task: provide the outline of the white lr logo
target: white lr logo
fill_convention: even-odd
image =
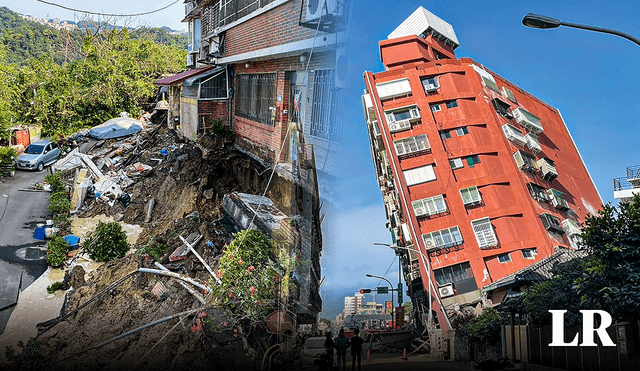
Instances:
[[[583,336],[583,341],[579,346],[598,346],[594,341],[594,334],[598,334],[597,335],[604,346],[616,346],[605,330],[612,324],[612,318],[610,314],[604,311],[598,310],[579,310],[582,314],[583,320],[582,332]],[[552,315],[552,341],[548,346],[577,346],[579,341],[579,333],[575,337],[570,343],[564,343],[564,314],[567,310],[548,310]],[[598,328],[594,328],[594,318],[596,313],[600,316],[601,322]]]

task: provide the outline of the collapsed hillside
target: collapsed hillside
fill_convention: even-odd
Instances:
[[[39,335],[34,341],[38,355],[31,354],[29,345],[21,357],[14,358],[12,367],[41,368],[48,365],[54,369],[129,369],[258,370],[266,360],[285,369],[296,368],[291,346],[295,334],[296,308],[299,304],[301,287],[307,282],[295,268],[285,272],[275,253],[265,266],[278,274],[266,275],[265,287],[276,288],[272,296],[256,291],[260,283],[240,289],[241,281],[223,291],[215,286],[225,272],[223,261],[233,259],[233,252],[224,253],[240,228],[223,209],[223,198],[233,192],[261,195],[271,177],[266,197],[274,201],[276,207],[290,216],[298,215],[289,231],[291,235],[319,233],[317,196],[306,205],[292,204],[292,195],[302,194],[301,187],[232,146],[232,140],[222,136],[204,135],[196,145],[172,131],[165,128],[144,130],[135,140],[110,140],[100,143],[91,150],[95,162],[111,169],[111,175],[125,168],[134,183],[126,182],[119,202],[103,195],[88,196],[77,217],[88,218],[103,214],[113,216],[116,220],[145,227],[135,246],[137,252],[101,266],[86,276],[76,268],[61,316],[39,326]],[[273,251],[282,246],[296,259],[296,243],[274,233]],[[171,319],[100,346],[104,342],[142,326],[167,317]],[[244,265],[248,276],[261,262],[251,263],[248,255],[244,260],[235,258],[233,264]],[[166,267],[172,276],[140,272],[141,268],[160,270]],[[310,222],[299,216],[297,209],[312,210]],[[183,239],[194,242],[194,250],[202,259],[190,252]],[[135,172],[136,164],[146,164],[144,171]],[[309,267],[309,262],[301,262],[300,266]],[[193,279],[199,287],[186,282]]]

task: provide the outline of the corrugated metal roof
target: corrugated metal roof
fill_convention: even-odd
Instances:
[[[158,80],[154,81],[154,85],[176,85],[181,83],[185,80],[196,76],[202,73],[207,72],[216,67],[210,66],[204,66],[206,67],[201,67],[181,72],[175,75]]]
[[[588,253],[586,250],[576,250],[560,248],[555,253],[543,259],[498,280],[484,287],[481,291],[486,292],[514,283],[523,281],[530,282],[538,282],[548,280],[552,278],[554,274],[553,269],[558,264],[565,263],[574,259],[587,257]]]

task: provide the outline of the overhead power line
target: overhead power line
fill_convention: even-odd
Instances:
[[[96,15],[108,16],[125,17],[132,17],[146,15],[158,12],[168,8],[180,1],[181,0],[176,0],[169,4],[161,8],[154,10],[146,12],[133,14],[122,14],[104,13],[88,11],[77,9],[71,8],[66,6],[43,0],[35,0],[45,4],[54,6],[58,7],[75,12]]]

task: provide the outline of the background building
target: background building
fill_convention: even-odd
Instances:
[[[447,327],[447,320],[441,313],[450,314],[461,306],[473,304],[483,300],[480,288],[554,253],[557,247],[579,247],[579,225],[588,213],[597,213],[601,200],[559,112],[473,60],[455,57],[455,49],[459,44],[452,26],[420,7],[379,45],[381,58],[386,71],[378,73],[366,72],[363,106],[369,132],[374,165],[384,200],[392,238],[402,259],[404,275],[413,304],[426,326],[430,315],[429,306],[436,310],[440,327]],[[491,302],[498,303],[502,300],[496,296]]]

